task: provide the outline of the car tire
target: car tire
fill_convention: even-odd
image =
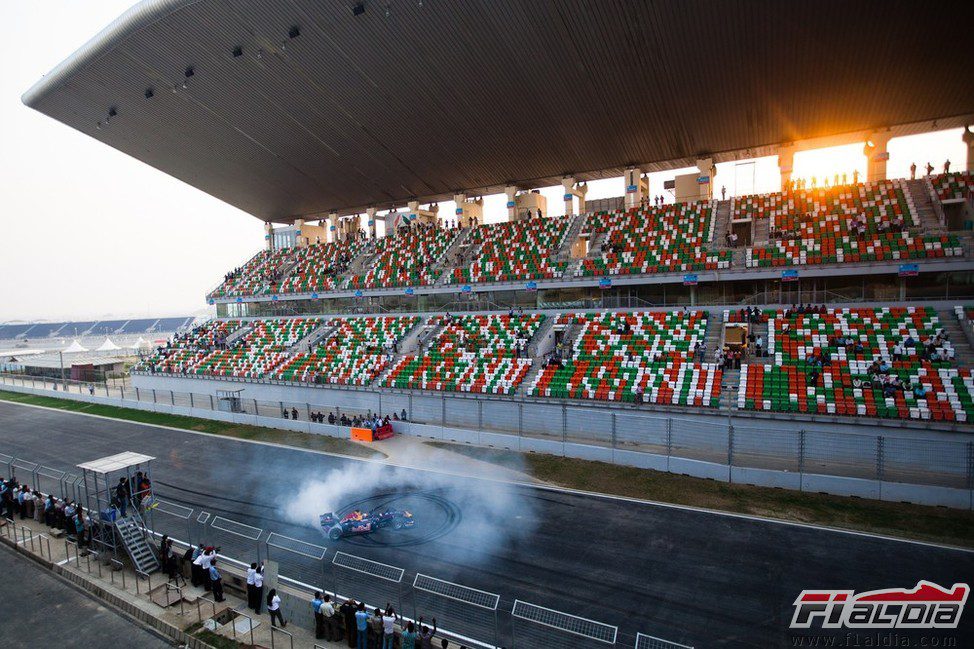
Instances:
[[[328,531],[328,535],[329,539],[333,541],[337,541],[341,539],[342,535],[342,530],[338,527],[334,527]]]
[[[403,529],[404,525],[403,521],[402,520],[398,518],[394,520],[392,525],[394,530],[399,530]]]

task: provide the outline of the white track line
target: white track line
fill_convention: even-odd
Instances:
[[[395,467],[463,478],[470,478],[503,484],[514,485],[534,489],[678,510],[696,513],[735,518],[754,522],[775,524],[881,540],[903,543],[967,553],[974,553],[974,549],[853,530],[724,511],[639,498],[594,492],[540,483],[506,480],[435,469],[419,468],[411,465],[399,464],[393,461],[353,456],[332,452],[300,448],[272,442],[242,439],[169,426],[139,422],[100,415],[0,399],[0,405],[9,404],[107,420],[138,426],[143,426],[221,439],[234,442],[259,445],[356,461],[382,464]]]

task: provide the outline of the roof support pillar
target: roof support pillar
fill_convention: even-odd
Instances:
[[[564,191],[565,212],[566,216],[574,214],[573,205],[573,197],[577,197],[579,201],[579,213],[585,213],[585,198],[587,191],[587,185],[584,183],[576,183],[574,176],[564,176],[561,181]]]
[[[703,200],[708,201],[712,199],[713,183],[716,169],[712,158],[696,159],[696,164],[699,174],[697,179],[699,200]]]
[[[968,171],[971,171],[974,164],[974,125],[968,125],[962,133],[963,142],[967,145],[966,154],[966,159],[964,169]]]
[[[273,224],[269,222],[265,222],[264,226],[265,232],[265,246],[267,250],[273,250]]]
[[[337,242],[341,240],[338,226],[339,216],[337,212],[330,212],[327,217],[328,223],[328,228],[332,242]]]
[[[891,138],[889,131],[875,132],[870,135],[864,147],[863,152],[867,159],[866,180],[885,180],[887,173],[887,164],[889,159],[888,142]]]
[[[637,167],[629,167],[624,174],[625,186],[625,207],[628,209],[641,205],[644,196],[648,196],[648,181],[642,174],[641,169]]]
[[[794,145],[785,145],[778,148],[778,164],[780,176],[781,191],[786,191],[791,188],[793,168],[793,162],[795,151]]]
[[[423,223],[437,226],[439,206],[436,204],[432,204],[426,209],[421,209],[420,204],[418,200],[412,200],[407,203],[408,211],[407,218],[410,224],[417,223]]]
[[[465,193],[458,193],[453,196],[456,206],[455,212],[459,227],[464,228],[473,227],[477,224],[482,224],[483,220],[483,200],[479,197],[470,201]]]
[[[305,222],[303,218],[298,218],[293,221],[293,225],[297,232],[295,239],[295,246],[298,248],[305,248],[308,244],[308,240],[302,230]]]
[[[368,207],[366,211],[369,236],[372,240],[377,238],[376,221],[376,207]],[[386,236],[390,235],[387,231]]]
[[[504,190],[507,197],[507,203],[506,203],[508,214],[508,221],[515,221],[517,213],[517,186],[513,185],[507,185]]]

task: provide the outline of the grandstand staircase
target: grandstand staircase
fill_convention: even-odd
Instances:
[[[752,223],[752,234],[753,236],[752,245],[756,246],[765,245],[770,241],[770,218],[755,218]]]
[[[715,223],[714,221],[713,235],[710,240],[708,247],[715,249],[721,249],[726,248],[726,235],[730,227],[731,201],[727,200],[717,202],[717,207],[714,215]]]
[[[454,265],[451,261],[463,247],[468,245],[466,242],[474,228],[464,228],[454,240],[433,267],[433,272],[436,273],[437,278],[433,285],[446,285],[450,279]]]
[[[321,341],[327,338],[336,328],[330,321],[326,321],[290,348],[289,352],[293,355],[300,353],[307,353]]]
[[[232,346],[237,341],[245,336],[252,328],[249,323],[244,323],[243,325],[227,335],[225,342],[228,347]]]
[[[144,525],[138,513],[133,511],[132,514],[123,518],[115,520],[115,530],[133,564],[137,571],[148,574],[152,574],[160,569],[160,565],[157,556],[148,541]]]
[[[955,313],[950,310],[938,311],[940,323],[948,335],[955,352],[954,365],[958,367],[970,367],[974,361],[974,347],[972,347],[972,331],[962,326]]]
[[[367,243],[359,254],[350,262],[347,270],[340,278],[336,279],[336,285],[340,287],[345,285],[346,281],[354,276],[363,275],[369,270],[376,255],[376,242],[373,240]]]
[[[527,354],[533,358],[539,354],[539,349],[553,328],[558,318],[554,315],[547,315],[541,325],[532,337],[527,344]]]
[[[557,261],[567,261],[571,259],[571,252],[574,245],[577,241],[587,219],[587,214],[572,215],[572,222],[566,230],[565,234],[560,244],[558,252],[553,258]]]
[[[907,188],[912,198],[917,211],[917,218],[922,234],[931,234],[943,232],[944,228],[933,202],[931,195],[931,190],[926,178],[906,181]]]

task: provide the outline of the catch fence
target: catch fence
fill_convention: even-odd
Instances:
[[[418,572],[412,584],[413,614],[415,620],[421,613],[431,618],[437,618],[439,624],[455,632],[471,638],[477,638],[499,646],[498,631],[498,610],[500,602],[500,595],[435,578]]]
[[[924,436],[900,429],[887,430],[850,423],[824,424],[781,419],[766,422],[726,411],[700,409],[700,413],[671,414],[634,408],[631,404],[577,404],[483,395],[383,391],[329,386],[323,389],[307,388],[304,393],[317,398],[303,402],[241,398],[241,414],[263,417],[259,424],[336,436],[347,436],[347,426],[309,423],[310,414],[354,417],[374,413],[405,415],[410,423],[442,428],[416,432],[448,441],[473,442],[497,447],[568,454],[569,446],[576,457],[658,467],[660,457],[669,471],[671,460],[699,460],[728,468],[771,470],[795,476],[817,475],[971,491],[974,487],[974,443],[970,439],[954,440]],[[119,399],[199,411],[220,410],[220,400],[208,393],[125,387],[99,386],[96,395]],[[50,390],[55,382],[49,378],[0,375],[0,384]],[[237,381],[221,376],[219,383],[238,383],[252,394],[292,385],[277,381]],[[88,396],[87,384],[67,381],[67,391]],[[219,381],[202,378],[193,380],[204,391]],[[797,480],[795,488],[805,489],[805,480]],[[634,453],[652,455],[641,462]]]
[[[335,592],[353,593],[357,601],[385,609],[390,603],[398,610],[402,610],[402,583],[405,571],[401,568],[340,552],[336,552],[333,558]]]

